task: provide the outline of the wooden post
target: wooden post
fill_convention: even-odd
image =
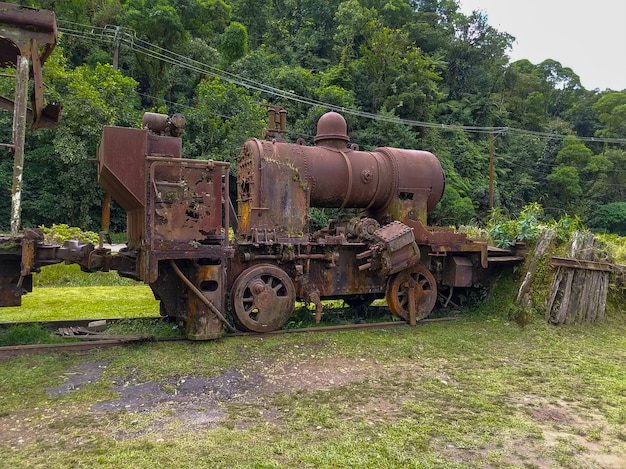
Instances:
[[[18,236],[21,222],[21,202],[23,175],[25,132],[26,128],[27,106],[27,93],[29,81],[29,60],[27,56],[23,55],[17,57],[13,125],[14,164],[12,194],[11,222],[10,220],[11,236],[14,238]]]

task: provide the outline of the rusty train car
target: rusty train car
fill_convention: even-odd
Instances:
[[[31,288],[31,274],[47,264],[58,262],[79,263],[84,271],[112,270],[149,285],[160,303],[161,314],[184,322],[187,338],[198,340],[213,339],[234,328],[226,318],[229,307],[238,329],[263,333],[279,328],[291,317],[296,300],[314,304],[317,321],[323,313],[323,299],[342,299],[350,305],[365,304],[384,297],[391,313],[412,324],[427,316],[434,307],[441,289],[451,293],[456,287],[475,287],[484,283],[492,266],[520,259],[445,228],[426,226],[427,213],[437,205],[445,189],[445,177],[440,162],[431,152],[393,148],[364,151],[349,143],[346,121],[338,112],[328,112],[319,119],[313,147],[300,140],[293,144],[284,141],[286,111],[270,107],[266,139],[251,138],[244,143],[237,160],[236,201],[231,203],[230,163],[181,158],[184,117],[145,113],[142,128],[104,127],[98,153],[99,183],[127,212],[127,246],[115,255],[105,247],[70,240],[62,246],[45,245],[36,230],[28,230],[13,249],[0,250],[0,281],[2,306],[19,304],[20,296]],[[349,215],[330,220],[327,226],[312,233],[308,226],[311,207],[343,209]]]

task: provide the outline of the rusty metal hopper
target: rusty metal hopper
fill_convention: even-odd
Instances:
[[[127,211],[142,209],[145,204],[145,197],[144,178],[145,168],[144,159],[147,153],[147,132],[143,130],[106,126],[103,130],[102,139],[98,151],[98,178],[100,186],[106,191]]]
[[[145,129],[138,129],[104,126],[102,137],[98,150],[98,180],[101,187],[117,202],[127,211],[127,229],[128,241],[132,244],[140,241],[145,231],[144,223],[146,190],[145,161],[148,155],[180,158],[182,146],[181,138],[156,135]]]
[[[143,209],[145,205],[145,158],[150,155],[180,158],[182,145],[180,138],[159,136],[151,133],[148,130],[105,126],[98,152],[98,163],[99,167],[98,176],[101,187],[106,191],[127,211]]]

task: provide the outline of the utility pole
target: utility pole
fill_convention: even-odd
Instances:
[[[111,194],[107,191],[105,191],[104,198],[102,206],[101,215],[101,231],[102,231],[108,234],[110,226],[110,216],[111,198]],[[112,65],[114,70],[118,70],[119,55],[120,39],[120,27],[116,26],[114,35],[113,40],[114,49],[113,54],[113,61]]]
[[[489,208],[492,209],[494,208],[494,142],[495,138],[493,132],[491,132],[490,137],[490,146],[489,169]]]

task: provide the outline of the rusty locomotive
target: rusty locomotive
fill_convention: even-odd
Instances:
[[[114,256],[105,246],[69,241],[62,246],[45,245],[36,229],[26,231],[19,244],[19,255],[1,257],[2,306],[19,304],[21,295],[31,288],[31,274],[44,265],[63,261],[80,264],[83,271],[116,270],[120,275],[148,283],[160,303],[161,314],[184,322],[187,338],[199,340],[216,338],[232,327],[225,316],[229,305],[238,329],[263,333],[279,328],[291,317],[296,300],[314,304],[317,321],[323,313],[323,299],[342,299],[349,304],[365,304],[384,297],[391,312],[412,324],[427,316],[435,306],[440,288],[451,293],[455,287],[476,287],[483,283],[491,266],[516,259],[446,228],[426,226],[427,213],[439,202],[445,187],[445,176],[438,159],[430,152],[385,147],[363,152],[349,142],[345,118],[333,111],[320,117],[313,147],[300,139],[294,144],[284,142],[286,111],[270,107],[266,139],[247,139],[239,154],[236,181],[236,205],[230,201],[230,163],[181,158],[184,117],[145,113],[142,128],[105,127],[98,152],[99,183],[127,212],[127,246]],[[308,228],[311,207],[342,209],[349,216],[340,216],[314,232]]]

